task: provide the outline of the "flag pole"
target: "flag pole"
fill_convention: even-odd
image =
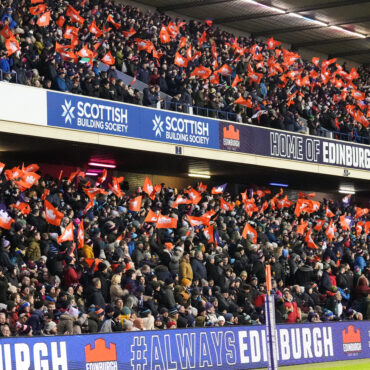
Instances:
[[[271,266],[267,265],[265,270],[266,276],[266,284],[267,292],[265,302],[266,329],[267,342],[268,364],[268,370],[278,370],[278,362],[276,330],[275,313],[275,307],[274,296],[270,294],[272,290],[271,273]]]

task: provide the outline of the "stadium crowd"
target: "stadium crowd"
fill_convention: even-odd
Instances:
[[[298,53],[284,49],[280,43],[272,38],[266,42],[247,37],[237,37],[212,25],[212,21],[200,22],[195,21],[183,22],[160,13],[144,13],[135,7],[111,1],[85,0],[62,1],[12,0],[1,0],[0,5],[0,69],[5,81],[16,81],[22,84],[147,106],[156,106],[157,102],[162,101],[161,92],[173,97],[168,108],[188,112],[190,106],[194,106],[194,113],[292,131],[303,131],[308,127],[311,135],[323,134],[327,131],[335,131],[338,138],[369,143],[369,69],[361,66],[357,71],[336,63],[336,59],[304,61]],[[142,93],[118,78],[117,71],[121,71],[149,85]],[[100,71],[99,66],[100,60],[109,67],[107,71]]]
[[[0,265],[0,331],[3,336],[51,335],[232,325],[260,325],[265,322],[264,301],[266,292],[265,265],[271,264],[277,323],[319,322],[333,320],[357,320],[370,319],[370,260],[369,256],[370,232],[369,210],[355,207],[348,195],[339,204],[325,199],[321,202],[314,200],[315,194],[300,193],[296,202],[290,201],[283,191],[273,194],[267,189],[250,189],[238,195],[228,194],[226,184],[208,189],[203,183],[182,190],[168,187],[164,184],[154,186],[147,177],[142,187],[130,190],[123,177],[107,179],[106,171],[94,182],[78,169],[66,178],[39,177],[37,164],[8,169],[0,162]]]

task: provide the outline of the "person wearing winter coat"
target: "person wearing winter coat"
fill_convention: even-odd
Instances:
[[[32,328],[33,335],[41,335],[44,324],[44,316],[42,310],[43,306],[44,306],[42,301],[36,301],[34,302],[34,306],[35,310],[32,313],[27,322],[27,325],[30,325]]]
[[[112,303],[116,301],[116,299],[121,298],[122,298],[130,293],[126,290],[122,289],[121,284],[121,276],[118,274],[114,274],[111,279],[110,294],[111,301]]]
[[[179,277],[180,281],[184,278],[189,279],[191,282],[193,279],[193,272],[192,267],[190,263],[190,256],[187,252],[182,258],[180,264],[180,268]]]
[[[67,287],[72,286],[75,284],[78,284],[81,277],[82,273],[77,271],[73,265],[74,259],[74,258],[70,256],[66,256],[65,259],[66,265],[63,270],[63,281],[65,288],[69,288]]]
[[[41,256],[40,243],[41,238],[39,232],[35,232],[34,235],[31,239],[27,249],[26,252],[27,259],[35,262],[39,260]]]
[[[160,306],[170,309],[174,308],[176,306],[176,302],[174,297],[174,293],[173,289],[174,285],[174,281],[171,279],[167,279],[165,283],[166,284],[165,286],[161,288],[161,294],[159,304],[160,302]]]
[[[99,278],[96,277],[92,279],[93,287],[88,298],[88,301],[90,305],[92,304],[99,307],[105,307],[105,300],[103,295],[101,291],[101,282]]]
[[[205,266],[203,262],[203,254],[201,251],[197,251],[195,257],[191,262],[191,265],[194,279],[199,280],[203,279],[207,279],[207,271]]]

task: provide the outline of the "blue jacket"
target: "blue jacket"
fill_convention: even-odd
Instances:
[[[0,69],[5,73],[9,73],[11,71],[11,67],[10,62],[8,58],[3,58],[1,59],[0,60]]]
[[[358,266],[361,270],[362,271],[364,270],[366,266],[366,262],[364,258],[362,257],[364,256],[356,256],[354,262],[354,266]]]
[[[33,335],[41,335],[41,332],[43,328],[44,315],[43,314],[40,310],[35,310],[32,314],[28,320],[27,324],[31,326]]]

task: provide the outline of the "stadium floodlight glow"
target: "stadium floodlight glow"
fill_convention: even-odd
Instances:
[[[286,10],[285,10],[272,6],[260,3],[254,0],[242,0],[245,2],[252,4],[257,5],[259,6],[267,9],[273,11],[283,14],[286,13]]]
[[[86,175],[89,176],[98,176],[99,174],[95,172],[86,172]]]
[[[286,184],[272,182],[268,184],[271,186],[283,187],[287,187],[290,185]]]
[[[344,28],[343,27],[333,26],[327,25],[332,29],[337,30],[343,32],[344,32],[351,35],[362,38],[366,38],[368,36],[357,32],[351,31]]]
[[[357,193],[353,190],[347,190],[339,189],[338,192],[342,194],[349,194],[353,195]]]
[[[212,177],[209,174],[205,173],[188,173],[188,175],[189,177],[200,178],[210,179]]]
[[[93,162],[89,162],[88,165],[97,167],[108,168],[112,168],[112,169],[116,168],[116,165],[115,164],[103,163]]]

